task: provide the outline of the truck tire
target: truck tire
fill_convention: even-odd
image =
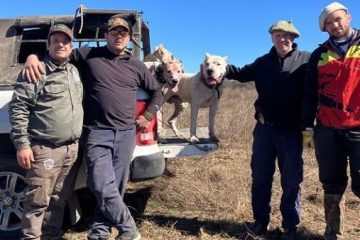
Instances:
[[[7,240],[19,239],[21,234],[21,221],[23,210],[23,203],[25,200],[25,192],[26,188],[25,179],[25,170],[17,166],[16,159],[5,159],[1,156],[0,161],[2,162],[0,165],[0,235],[0,239],[9,239]]]

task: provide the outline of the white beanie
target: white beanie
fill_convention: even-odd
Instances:
[[[323,8],[319,17],[319,26],[321,31],[325,32],[325,22],[326,18],[329,14],[338,10],[345,10],[347,13],[348,9],[345,6],[337,2],[334,2],[328,5],[324,8]]]

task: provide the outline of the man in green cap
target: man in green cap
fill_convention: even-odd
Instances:
[[[226,78],[243,82],[254,81],[259,98],[255,102],[255,118],[257,123],[253,132],[253,152],[251,161],[252,177],[252,203],[254,223],[247,226],[250,235],[261,235],[266,233],[269,225],[271,208],[270,204],[272,183],[277,159],[281,177],[281,184],[283,192],[280,205],[280,209],[283,217],[282,224],[284,231],[281,239],[295,239],[298,225],[300,221],[300,184],[303,178],[303,169],[301,127],[301,97],[306,67],[311,53],[298,50],[294,39],[300,35],[295,26],[289,21],[280,20],[269,28],[273,45],[270,52],[258,58],[252,63],[240,68],[228,64]]]
[[[27,169],[25,181],[28,186],[25,196],[22,221],[22,239],[60,239],[62,234],[61,230],[63,219],[65,201],[73,189],[76,175],[73,167],[78,155],[78,140],[82,132],[83,116],[82,100],[83,90],[78,71],[75,66],[69,63],[69,59],[72,49],[72,32],[66,25],[56,24],[50,28],[47,45],[47,53],[40,63],[46,68],[43,79],[36,84],[29,83],[19,75],[9,107],[9,112],[11,127],[11,137],[17,152],[17,161],[20,167]]]

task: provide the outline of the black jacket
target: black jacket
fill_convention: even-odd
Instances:
[[[294,50],[289,53],[282,59],[277,55],[276,49],[272,47],[269,53],[257,58],[253,63],[246,65],[241,69],[232,65],[228,65],[227,70],[226,78],[236,80],[242,82],[254,81],[258,93],[258,97],[254,104],[256,112],[254,117],[258,120],[262,116],[267,124],[287,130],[300,130],[301,126],[301,103],[305,74],[308,61],[310,57],[310,52],[298,51],[295,43],[293,46]]]
[[[73,50],[72,59],[74,63],[78,67],[82,74],[82,78],[85,91],[84,110],[85,108],[84,124],[86,127],[97,128],[107,128],[121,130],[132,129],[135,125],[136,99],[138,89],[142,88],[149,93],[150,99],[147,111],[154,115],[162,104],[163,98],[160,86],[150,72],[142,62],[136,58],[129,55],[124,55],[118,56],[109,51],[106,46],[100,47],[88,48],[84,47]]]

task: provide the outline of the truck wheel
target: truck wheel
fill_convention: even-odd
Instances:
[[[23,213],[23,204],[25,200],[25,193],[26,185],[24,179],[25,171],[18,166],[8,166],[0,165],[0,233],[1,239],[19,239],[21,232],[21,221]],[[13,160],[15,164],[16,165],[16,160]]]

